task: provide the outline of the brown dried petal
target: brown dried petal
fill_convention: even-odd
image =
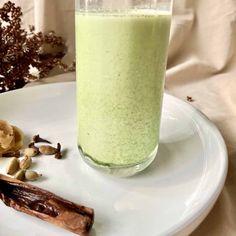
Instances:
[[[30,26],[28,31],[22,28],[21,23],[22,12],[20,7],[17,6],[9,1],[9,2],[3,4],[0,10],[0,36],[1,40],[0,61],[0,93],[23,87],[27,83],[38,78],[31,74],[29,70],[30,65],[38,69],[40,78],[46,76],[55,66],[64,65],[61,61],[66,52],[66,48],[64,40],[53,32],[51,32],[44,34],[40,32],[35,33],[34,26]],[[59,52],[55,53],[47,52],[43,52],[43,49],[46,44],[51,49],[58,46]],[[65,65],[62,69],[67,70],[70,66]]]

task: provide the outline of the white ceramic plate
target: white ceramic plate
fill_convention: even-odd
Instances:
[[[58,83],[60,84],[45,85],[6,93],[0,96],[0,119],[5,119],[23,129],[28,138],[37,133],[55,142],[61,142],[66,151],[65,159],[57,160],[51,157],[35,157],[33,167],[45,176],[34,184],[44,188],[70,200],[95,208],[95,222],[92,233],[93,236],[143,236],[172,235],[187,235],[202,221],[214,204],[223,186],[227,170],[227,154],[224,142],[216,127],[203,115],[188,104],[170,95],[165,95],[161,131],[161,142],[158,154],[153,164],[140,174],[130,178],[122,179],[104,175],[92,169],[82,162],[76,147],[75,83]],[[37,219],[13,210],[0,203],[0,235],[9,236],[40,236],[44,235],[57,236],[68,236],[73,234]],[[0,172],[5,173],[6,160],[0,158]]]

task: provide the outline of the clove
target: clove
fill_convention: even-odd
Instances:
[[[36,136],[33,136],[33,142],[36,143],[42,142],[43,143],[47,143],[51,144],[51,142],[47,140],[42,138],[38,135],[34,135]]]
[[[59,143],[57,143],[57,152],[54,157],[57,159],[61,159],[62,157],[61,148],[61,144]]]
[[[57,152],[54,157],[57,159],[62,159],[62,153],[61,152]]]
[[[28,144],[28,148],[34,148],[35,147],[35,143],[33,142],[31,142]]]
[[[20,156],[20,151],[11,151],[7,152],[1,155],[3,156],[1,157],[8,158],[14,157],[19,158]]]

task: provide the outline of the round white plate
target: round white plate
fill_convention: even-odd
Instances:
[[[91,236],[128,236],[187,235],[202,221],[214,204],[223,186],[227,170],[227,154],[224,142],[218,130],[206,117],[188,104],[170,95],[165,94],[161,130],[161,142],[158,154],[151,166],[141,173],[133,177],[121,179],[101,174],[87,166],[81,159],[76,144],[75,83],[60,83],[29,88],[7,93],[0,96],[0,119],[5,119],[23,129],[28,139],[34,135],[39,134],[55,143],[60,141],[66,152],[65,159],[57,160],[50,156],[35,157],[32,168],[43,174],[43,178],[33,184],[40,186],[72,201],[91,207],[95,209],[95,222]],[[7,207],[0,201],[0,235],[9,236],[40,236],[44,235],[57,236],[68,236],[73,234],[30,216],[18,212]],[[7,160],[0,158],[0,172],[4,173]]]

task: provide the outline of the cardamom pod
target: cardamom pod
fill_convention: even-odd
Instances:
[[[43,145],[39,147],[39,152],[44,155],[53,155],[57,153],[59,151],[57,149],[51,146],[47,145]]]
[[[26,148],[24,151],[24,155],[26,156],[33,157],[37,155],[38,155],[39,151],[38,148],[34,147],[29,147],[31,148]]]
[[[23,160],[20,161],[20,168],[25,170],[26,169],[27,169],[31,166],[32,162],[32,158],[29,156],[25,156]]]
[[[14,176],[14,178],[22,181],[25,179],[25,170],[22,170],[22,169],[18,171]]]
[[[29,181],[34,181],[41,177],[42,175],[43,174],[39,174],[35,171],[27,170],[25,174],[25,179]]]
[[[11,159],[8,164],[6,171],[7,174],[12,175],[16,173],[19,169],[19,160],[15,157],[11,158]]]

